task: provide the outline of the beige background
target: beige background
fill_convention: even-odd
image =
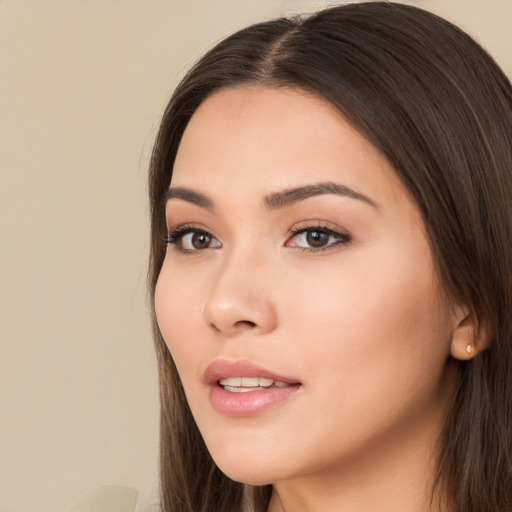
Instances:
[[[195,58],[220,37],[246,24],[294,12],[308,11],[334,2],[259,0],[0,0],[0,512],[62,512],[81,495],[100,484],[124,484],[146,491],[156,479],[158,409],[155,366],[146,305],[145,282],[148,231],[145,181],[149,153],[159,118],[175,83]],[[512,0],[419,0],[413,3],[453,19],[479,38],[512,76]]]

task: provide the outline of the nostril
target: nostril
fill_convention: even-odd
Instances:
[[[214,323],[210,323],[210,326],[214,331],[219,332],[220,332],[220,330]]]
[[[251,321],[245,320],[240,321],[236,322],[235,326],[236,326],[245,327],[243,326],[250,327],[256,327],[256,323]]]
[[[230,326],[236,330],[234,331],[238,330],[251,329],[256,327],[257,325],[256,323],[248,320],[241,320],[236,322]],[[214,322],[210,322],[209,326],[215,333],[227,332],[227,330],[223,328],[217,326]]]

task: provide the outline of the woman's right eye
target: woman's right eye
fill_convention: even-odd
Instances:
[[[181,250],[185,252],[193,252],[206,249],[221,247],[221,243],[212,235],[206,231],[190,228],[184,228],[169,232],[166,241],[167,244],[174,244]]]

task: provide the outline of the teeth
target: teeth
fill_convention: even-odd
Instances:
[[[267,388],[273,385],[281,388],[290,386],[289,384],[284,382],[276,381],[266,378],[250,377],[233,377],[229,378],[219,379],[219,384],[224,387],[228,391],[241,392],[254,391],[263,388]]]
[[[241,385],[242,378],[241,377],[238,377],[234,378],[220,379],[219,382],[222,386],[231,386],[240,387]]]
[[[245,378],[241,378],[241,386],[244,387],[259,387],[259,378],[251,378],[243,377]]]

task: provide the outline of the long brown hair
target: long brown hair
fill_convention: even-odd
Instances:
[[[439,274],[448,295],[466,305],[491,338],[488,348],[469,362],[458,364],[458,385],[439,446],[437,485],[456,512],[500,512],[511,509],[512,477],[512,88],[509,80],[487,53],[464,32],[443,19],[415,7],[385,2],[372,2],[333,7],[306,18],[283,19],[258,24],[233,34],[208,52],[192,69],[177,88],[165,112],[153,151],[149,178],[152,236],[150,271],[150,292],[152,297],[165,252],[163,240],[166,236],[163,198],[170,184],[174,159],[185,127],[200,104],[213,92],[221,88],[249,85],[298,88],[327,98],[351,124],[388,158],[420,209]],[[189,409],[173,360],[154,320],[154,333],[159,366],[161,405],[161,471],[162,509],[166,512],[238,512],[244,508],[264,512],[268,505],[271,487],[254,488],[232,481],[222,474],[209,455]]]

